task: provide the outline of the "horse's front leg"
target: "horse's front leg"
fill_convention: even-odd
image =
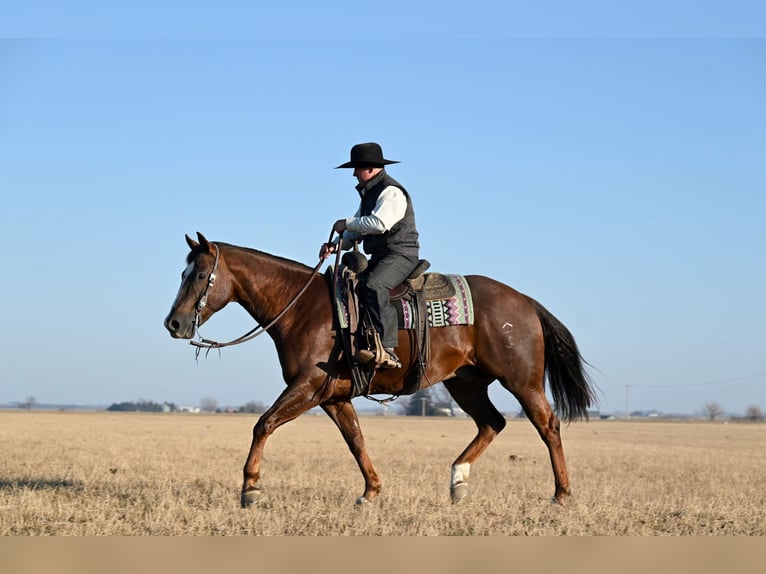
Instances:
[[[258,481],[260,477],[260,466],[266,441],[271,434],[282,425],[296,418],[308,410],[318,405],[318,400],[310,384],[306,383],[295,383],[288,386],[269,409],[260,417],[253,430],[253,438],[248,456],[243,471],[244,478],[241,495],[241,506],[245,508],[257,502],[259,491]]]
[[[367,452],[355,409],[350,401],[343,401],[320,405],[338,427],[361,471],[365,482],[365,491],[357,500],[357,504],[362,504],[370,501],[379,494],[381,487],[381,481],[375,469]]]

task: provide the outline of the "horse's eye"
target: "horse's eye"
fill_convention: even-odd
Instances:
[[[205,273],[199,273],[198,278],[200,280],[201,280],[205,279],[206,275]]]

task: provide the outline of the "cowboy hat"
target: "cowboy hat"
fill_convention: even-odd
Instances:
[[[337,166],[336,169],[341,168],[370,167],[381,167],[385,165],[398,163],[400,162],[384,159],[381,146],[374,142],[355,144],[351,149],[350,154],[350,161]]]

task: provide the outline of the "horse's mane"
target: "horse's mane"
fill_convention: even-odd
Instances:
[[[246,253],[258,257],[264,257],[269,259],[278,261],[286,267],[292,270],[299,271],[311,271],[310,267],[302,263],[290,259],[251,248],[229,244],[224,242],[213,242],[217,245],[225,249],[230,249]],[[190,262],[196,254],[193,250],[186,262]]]

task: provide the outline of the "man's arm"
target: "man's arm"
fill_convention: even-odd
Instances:
[[[366,216],[360,216],[358,211],[353,217],[346,220],[346,232],[354,232],[362,235],[381,234],[389,230],[404,217],[407,206],[406,196],[400,188],[393,186],[388,186],[381,193],[371,214]],[[344,242],[348,239],[344,235]]]

